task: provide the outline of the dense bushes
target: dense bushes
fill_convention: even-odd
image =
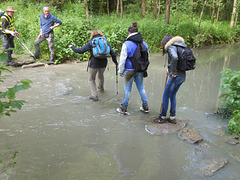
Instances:
[[[218,98],[223,98],[223,105],[219,108],[218,112],[223,116],[230,119],[228,123],[228,132],[231,133],[236,133],[240,135],[240,86],[240,69],[239,67],[237,71],[233,71],[229,69],[225,69],[220,73],[224,73],[224,74],[221,79],[221,86],[220,90],[224,91],[220,97]]]
[[[229,22],[217,22],[213,23],[209,20],[202,20],[201,27],[198,26],[199,17],[189,18],[189,15],[179,13],[176,15],[172,12],[171,19],[171,24],[165,25],[165,15],[160,16],[159,20],[154,20],[153,14],[146,14],[145,18],[140,17],[140,13],[132,12],[124,15],[124,19],[122,20],[119,15],[115,14],[99,16],[95,15],[90,19],[91,28],[86,20],[85,6],[78,1],[77,3],[66,3],[61,7],[62,11],[57,10],[56,7],[50,6],[51,13],[62,21],[63,25],[55,29],[55,49],[57,62],[60,63],[65,60],[74,59],[84,60],[87,59],[89,54],[80,55],[72,52],[68,47],[69,43],[80,47],[88,41],[91,32],[90,29],[100,29],[106,37],[113,49],[119,53],[122,45],[127,36],[127,28],[134,20],[138,21],[139,29],[144,39],[148,44],[151,52],[160,52],[161,41],[165,34],[179,35],[184,38],[188,45],[196,47],[200,47],[206,45],[225,43],[230,43],[239,39],[240,27],[230,28]],[[34,52],[34,41],[39,34],[40,30],[40,15],[43,13],[42,8],[48,4],[39,3],[35,4],[22,0],[11,2],[4,2],[0,3],[2,9],[6,9],[7,5],[11,5],[18,10],[15,14],[15,26],[21,35],[20,37],[25,44]],[[50,55],[47,42],[41,43],[41,59],[44,59],[48,60]],[[20,54],[26,52],[25,51],[17,41],[15,53]]]

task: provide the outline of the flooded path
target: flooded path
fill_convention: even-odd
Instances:
[[[149,77],[144,82],[149,102],[150,114],[144,114],[138,110],[142,103],[134,85],[133,88],[128,109],[130,116],[125,116],[115,112],[124,98],[123,79],[119,77],[118,91],[116,87],[115,78],[115,69],[110,59],[109,68],[105,73],[105,92],[100,94],[100,102],[93,102],[89,100],[90,90],[88,83],[87,63],[71,64],[25,69],[18,68],[13,71],[12,78],[7,79],[3,86],[11,87],[18,80],[27,78],[33,81],[31,88],[18,94],[16,98],[27,100],[23,108],[9,117],[2,117],[0,121],[0,152],[6,152],[6,145],[19,151],[16,158],[17,163],[14,168],[8,168],[7,172],[1,175],[1,179],[18,180],[49,180],[56,179],[71,180],[76,179],[87,180],[141,180],[166,179],[170,180],[201,179],[212,179],[216,180],[227,179],[237,180],[240,176],[239,166],[240,162],[240,145],[228,145],[226,141],[231,137],[225,135],[221,136],[213,135],[220,127],[226,128],[225,122],[214,114],[220,104],[218,97],[220,84],[221,71],[224,66],[234,69],[240,66],[240,44],[232,46],[228,45],[202,48],[194,50],[197,60],[197,69],[187,73],[187,79],[180,89],[177,98],[177,118],[189,120],[188,127],[199,131],[208,147],[203,155],[195,155],[195,148],[201,148],[201,144],[192,145],[180,139],[176,133],[158,136],[154,136],[145,131],[145,126],[150,118],[158,115],[160,107],[166,73],[163,67],[165,58],[158,53],[150,55]],[[199,175],[199,163],[205,159],[225,158],[229,160],[229,164],[211,177]]]

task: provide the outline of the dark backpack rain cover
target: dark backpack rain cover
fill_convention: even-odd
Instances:
[[[196,58],[195,58],[191,49],[187,47],[176,46],[177,48],[178,59],[178,63],[177,68],[183,71],[194,70],[196,66]]]
[[[130,59],[132,63],[132,65],[135,71],[140,72],[145,72],[147,69],[149,65],[148,52],[144,44],[143,43],[139,43],[138,42],[137,47],[134,53],[133,57],[130,58]]]

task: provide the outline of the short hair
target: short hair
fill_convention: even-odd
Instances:
[[[90,37],[90,39],[92,39],[96,36],[99,35],[103,36],[103,34],[100,30],[96,29],[94,29],[91,34]]]
[[[165,35],[161,42],[161,45],[163,50],[162,55],[165,55],[166,53],[165,46],[169,40],[173,38],[173,36],[169,34],[170,35]]]
[[[132,25],[129,26],[128,31],[129,32],[131,33],[138,32],[137,22],[135,20],[132,24]]]
[[[45,6],[44,5],[43,10],[46,8],[47,9],[51,9],[47,6]]]

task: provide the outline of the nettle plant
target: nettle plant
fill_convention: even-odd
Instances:
[[[224,74],[221,79],[221,86],[220,90],[221,90],[225,91],[218,97],[223,99],[222,105],[219,109],[220,114],[221,114],[226,117],[229,117],[230,119],[228,123],[228,131],[230,134],[233,133],[240,134],[240,85],[240,68],[237,69],[239,70],[234,71],[230,69],[223,69],[222,73]]]
[[[11,111],[12,112],[16,112],[16,109],[21,109],[21,108],[25,101],[23,100],[18,100],[14,99],[16,98],[15,94],[20,91],[23,90],[30,88],[30,83],[32,83],[32,81],[28,79],[24,79],[22,80],[17,82],[14,87],[9,88],[8,87],[6,91],[0,91],[0,116],[5,115],[10,116]],[[4,65],[0,65],[0,84],[3,83],[5,78],[10,77],[10,75],[4,75],[1,73],[6,72],[12,72]],[[0,54],[0,61],[6,61],[7,57],[4,51],[3,50]]]

